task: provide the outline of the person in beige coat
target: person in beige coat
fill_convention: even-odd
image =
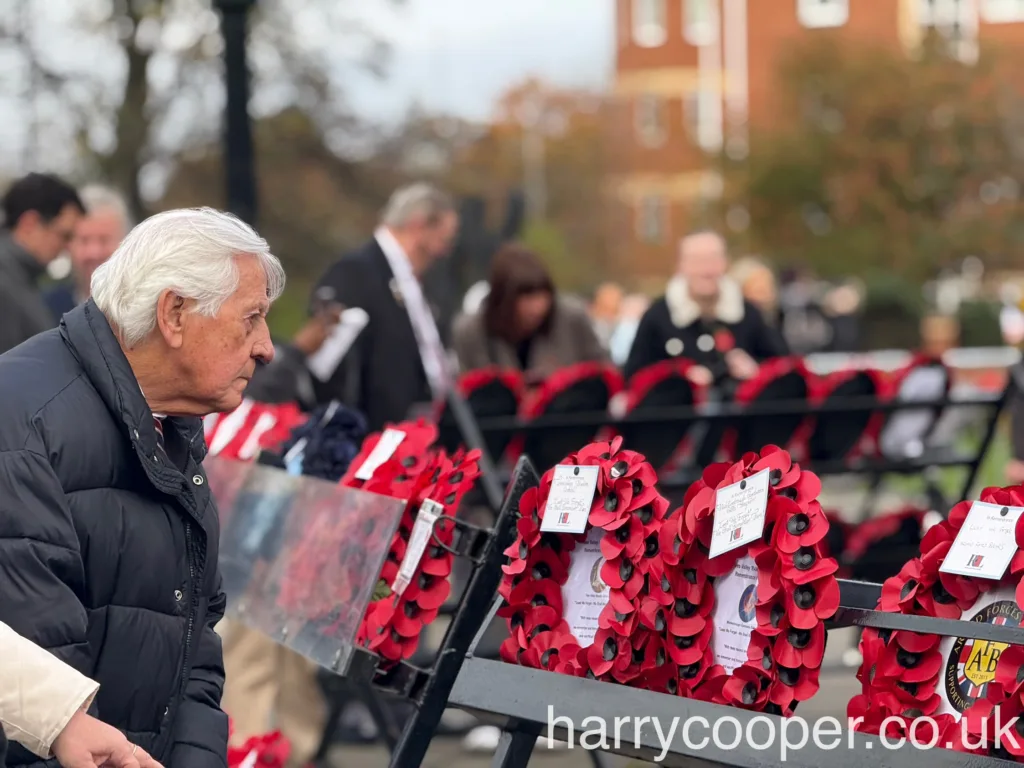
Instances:
[[[494,257],[489,280],[490,290],[478,313],[458,316],[453,326],[453,347],[462,371],[494,366],[517,369],[523,372],[528,384],[536,384],[558,369],[575,363],[606,360],[608,355],[598,338],[585,304],[558,294],[550,274],[537,255],[523,245],[511,243],[501,247]]]
[[[0,622],[0,765],[6,750],[6,739],[16,742],[43,759],[55,758],[63,768],[161,768],[144,750],[134,745],[118,730],[88,715],[87,711],[99,688],[98,684]]]

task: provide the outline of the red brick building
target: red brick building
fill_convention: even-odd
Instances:
[[[774,104],[776,67],[781,55],[799,39],[826,31],[876,43],[890,42],[911,53],[930,27],[949,36],[955,54],[967,63],[977,58],[980,41],[1024,44],[1024,0],[617,0],[616,30],[614,175],[609,179],[609,193],[632,226],[629,234],[616,238],[633,275],[658,285],[672,268],[677,240],[689,228],[694,207],[716,195],[721,184],[708,169],[707,157],[725,151],[737,159],[745,156],[750,125],[767,125],[780,118]]]

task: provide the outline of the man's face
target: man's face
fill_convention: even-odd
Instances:
[[[723,241],[715,235],[702,233],[685,239],[680,246],[679,274],[686,280],[691,296],[697,300],[711,298],[718,294],[720,282],[725,276],[728,265]]]
[[[441,216],[434,224],[424,222],[419,229],[418,238],[419,249],[427,265],[431,264],[449,254],[454,244],[458,229],[458,217],[456,213],[450,211]]]
[[[74,273],[79,285],[88,288],[93,271],[109,259],[126,234],[122,219],[116,211],[101,209],[80,218],[74,228],[74,233],[68,248]]]
[[[68,246],[72,238],[76,224],[82,213],[72,205],[66,205],[57,217],[48,222],[37,211],[28,211],[19,220],[15,229],[18,242],[42,265],[47,265],[56,259]]]
[[[185,377],[191,388],[190,397],[207,405],[210,412],[230,411],[240,405],[246,387],[253,374],[258,361],[269,362],[273,357],[273,347],[265,317],[269,307],[266,278],[257,258],[249,254],[236,257],[239,281],[237,290],[223,305],[216,317],[207,317],[191,312],[184,316],[179,353]]]

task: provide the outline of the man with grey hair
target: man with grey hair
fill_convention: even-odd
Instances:
[[[108,260],[132,226],[131,216],[125,200],[116,190],[100,185],[89,185],[78,192],[87,212],[77,220],[67,251],[71,262],[71,274],[70,279],[55,286],[44,293],[44,298],[58,321],[67,312],[90,297],[91,278],[96,269]]]
[[[264,240],[237,218],[209,209],[165,211],[138,224],[92,277],[91,298],[65,315],[59,328],[44,331],[0,357],[0,550],[0,621],[100,685],[87,713],[126,734],[136,755],[148,754],[169,768],[225,768],[229,722],[220,705],[224,677],[221,643],[214,629],[226,606],[218,568],[219,520],[202,464],[206,451],[201,416],[237,408],[257,363],[274,355],[265,316],[284,286],[284,271]],[[7,766],[43,766],[38,757],[13,744]]]
[[[337,368],[314,382],[319,403],[339,399],[365,414],[370,430],[380,429],[386,422],[405,419],[415,405],[443,398],[449,385],[448,358],[441,341],[433,312],[425,300],[420,281],[430,266],[450,252],[457,234],[458,217],[450,197],[429,184],[418,183],[396,190],[385,207],[373,239],[354,252],[344,256],[331,267],[314,288],[314,309],[320,308],[327,302],[364,310],[368,318],[356,344]]]

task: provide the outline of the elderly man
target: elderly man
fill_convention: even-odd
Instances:
[[[681,240],[677,274],[669,281],[664,296],[653,303],[641,319],[624,371],[627,377],[656,362],[679,357],[695,361],[700,365],[693,375],[701,383],[709,383],[713,374],[728,374],[734,379],[747,379],[757,374],[758,361],[786,354],[786,347],[780,336],[768,326],[756,307],[744,299],[740,286],[727,276],[728,260],[725,240],[712,231],[697,231]]]
[[[55,286],[44,294],[44,298],[57,320],[90,296],[90,284],[92,275],[97,268],[108,260],[131,227],[131,220],[127,205],[121,195],[109,188],[97,185],[90,185],[81,190],[80,196],[87,213],[77,221],[68,248],[72,269],[70,280]]]
[[[0,357],[0,551],[0,620],[101,685],[89,713],[126,734],[131,743],[171,768],[225,768],[228,718],[219,707],[224,677],[220,641],[213,628],[223,615],[225,599],[218,571],[219,520],[202,465],[206,449],[200,416],[237,407],[256,365],[273,354],[265,316],[284,284],[283,270],[263,239],[236,218],[208,209],[166,211],[139,224],[92,277],[92,298],[65,315],[60,327],[41,334]],[[23,748],[11,746],[8,766],[43,765]]]

